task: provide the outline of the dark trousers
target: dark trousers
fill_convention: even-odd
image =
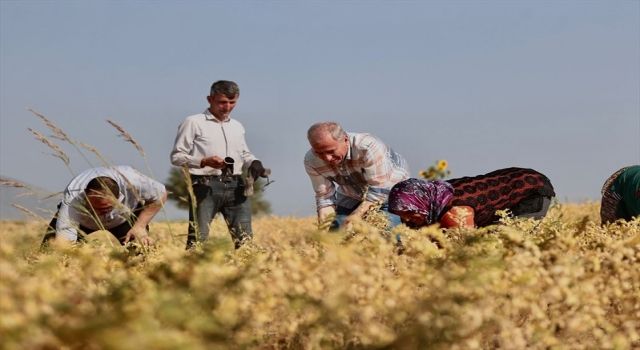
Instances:
[[[121,245],[124,245],[124,240],[126,235],[133,226],[137,220],[139,213],[143,210],[143,206],[140,204],[134,209],[132,217],[131,217],[123,223],[113,228],[105,229],[108,231],[115,237],[117,238]],[[43,239],[41,247],[47,247],[50,240],[55,238],[56,234],[56,228],[58,216],[57,212],[48,226]],[[79,228],[78,236],[77,241],[85,241],[84,236],[95,232],[95,230],[80,225]],[[59,209],[61,204],[59,204],[57,209]],[[148,225],[145,229],[149,230]],[[133,236],[131,240],[135,239]]]
[[[205,242],[209,236],[209,226],[212,220],[218,212],[222,213],[230,233],[236,249],[240,247],[245,241],[252,238],[251,215],[251,208],[250,199],[244,195],[245,184],[241,176],[231,176],[227,177],[191,175],[192,185],[196,203],[190,201],[189,224],[187,242],[187,249],[191,248],[197,242]]]
[[[551,197],[541,196],[526,199],[522,201],[512,208],[510,209],[515,217],[526,218],[542,219],[546,214],[549,208],[551,201]]]

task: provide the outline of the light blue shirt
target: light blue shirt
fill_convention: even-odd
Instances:
[[[130,218],[135,207],[157,201],[165,195],[166,191],[165,186],[161,183],[146,176],[129,166],[115,166],[111,167],[99,167],[86,170],[75,177],[66,188],[63,199],[58,212],[56,230],[56,236],[76,242],[78,226],[82,226],[94,230],[110,229],[122,224]],[[95,215],[88,204],[84,191],[89,182],[96,177],[108,177],[116,181],[120,192],[118,201],[114,206],[113,210],[103,215]]]

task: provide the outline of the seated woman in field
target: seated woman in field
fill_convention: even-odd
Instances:
[[[640,216],[640,165],[636,165],[620,169],[607,179],[602,189],[601,214],[601,222],[604,224],[613,222],[619,219],[627,220],[631,220],[635,217]]]
[[[484,175],[454,179],[446,181],[430,181],[412,178],[399,182],[391,190],[389,196],[389,211],[401,217],[403,222],[414,229],[439,222],[443,228],[466,227],[483,227],[497,222],[499,218],[495,211],[509,209],[516,217],[530,217],[540,219],[546,214],[551,200],[555,193],[550,181],[546,176],[532,169],[508,168],[494,171]]]

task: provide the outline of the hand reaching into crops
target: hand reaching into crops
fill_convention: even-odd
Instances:
[[[154,241],[153,238],[151,238],[145,228],[139,228],[135,226],[128,231],[125,237],[124,243],[127,243],[133,239],[134,239],[141,244],[145,246],[153,245]]]
[[[328,231],[336,217],[335,207],[329,206],[327,207],[323,207],[318,210],[318,226],[319,230]]]

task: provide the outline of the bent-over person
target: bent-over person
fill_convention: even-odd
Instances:
[[[55,239],[73,242],[84,240],[84,235],[100,230],[108,230],[122,245],[134,239],[145,245],[152,243],[153,239],[149,236],[148,224],[161,208],[165,202],[167,197],[165,186],[161,183],[142,174],[129,166],[113,166],[92,168],[84,171],[73,178],[64,193],[62,202],[58,206],[58,211],[50,223],[42,243],[46,247],[51,239]]]
[[[601,212],[601,222],[604,224],[610,223],[620,219],[628,221],[640,216],[640,165],[625,167],[617,171],[606,180],[602,189]]]
[[[329,227],[332,231],[346,225],[363,216],[373,205],[380,205],[380,209],[388,218],[390,228],[400,224],[400,217],[387,211],[388,192],[394,184],[407,178],[409,174],[407,163],[404,158],[373,135],[365,133],[346,133],[337,122],[319,122],[308,128],[307,137],[312,148],[305,154],[304,165],[315,193],[318,221],[321,226],[334,217]]]
[[[396,184],[392,189],[389,196],[389,210],[401,217],[404,223],[413,228],[439,223],[444,228],[467,227],[484,227],[498,222],[499,218],[495,211],[509,209],[515,217],[540,219],[545,216],[555,192],[549,179],[541,173],[532,169],[512,167],[498,170],[482,175],[453,179],[444,181],[438,180],[433,181],[411,178]]]

